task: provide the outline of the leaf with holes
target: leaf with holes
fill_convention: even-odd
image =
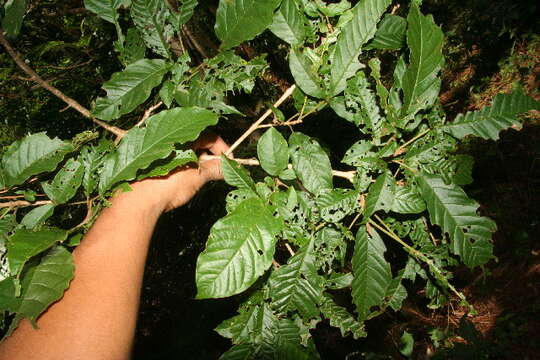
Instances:
[[[167,20],[170,15],[170,11],[166,5],[166,1],[160,0],[131,0],[130,14],[133,21],[141,33],[147,46],[160,56],[168,58],[171,56],[169,48],[169,41],[174,34],[174,30]]]
[[[62,204],[67,202],[74,196],[81,184],[84,173],[84,168],[82,162],[79,160],[71,159],[68,160],[64,166],[58,171],[51,183],[43,182],[41,184],[46,195],[56,204]]]
[[[325,221],[329,222],[338,223],[346,216],[354,212],[358,206],[359,193],[355,190],[341,189],[334,189],[329,191],[323,192],[317,197],[316,202],[320,210],[321,216]]]
[[[286,42],[291,45],[298,45],[302,43],[306,36],[306,28],[305,23],[307,19],[303,13],[298,9],[296,0],[283,0],[279,8],[274,15],[273,21],[269,28],[274,34]]]
[[[125,135],[116,151],[108,155],[104,162],[99,184],[99,193],[103,194],[114,185],[119,182],[135,179],[138,169],[146,169],[154,160],[162,159],[170,155],[174,149],[174,144],[180,144],[195,140],[206,127],[217,124],[217,115],[207,110],[196,108],[176,108],[163,111],[149,118],[146,122],[146,128],[134,128]]]
[[[517,90],[510,94],[499,94],[495,96],[492,105],[477,111],[468,112],[464,115],[460,113],[453,122],[442,127],[441,129],[446,132],[459,139],[472,135],[487,139],[498,140],[500,131],[511,127],[520,127],[521,124],[517,116],[531,110],[540,110],[540,102],[536,101],[530,97],[525,95],[521,90]]]
[[[7,245],[7,255],[10,266],[10,270],[13,275],[18,275],[22,270],[26,262],[32,257],[39,254],[54,245],[55,243],[64,241],[68,235],[67,231],[53,228],[36,231],[21,229],[17,230],[9,239]]]
[[[331,95],[337,95],[345,89],[347,80],[355,74],[361,67],[358,57],[364,44],[366,44],[374,35],[376,31],[377,25],[382,15],[391,2],[390,0],[362,0],[352,9],[353,17],[343,28],[336,44],[334,54],[332,59],[330,91]]]
[[[283,225],[282,221],[273,217],[271,211],[261,200],[253,198],[243,202],[231,213],[214,224],[211,230],[205,251],[198,256],[196,274],[197,298],[214,298],[225,297],[240,293],[253,284],[271,265],[275,248],[276,236],[281,230]]]
[[[164,75],[169,70],[169,66],[164,60],[154,59],[156,60],[143,59],[127,66],[123,71],[113,74],[110,80],[103,84],[103,88],[107,93],[106,97],[97,99],[93,114],[96,117],[103,120],[112,120],[117,118],[132,111],[138,106],[147,100],[153,88],[161,84]]]
[[[250,40],[265,30],[272,22],[274,14],[274,10],[279,6],[281,0],[267,0],[263,1],[257,0],[228,0],[219,2],[219,6],[217,10],[216,17],[215,31],[217,36],[222,42],[221,49],[228,49],[238,45],[245,41]]]
[[[477,215],[477,211],[479,206],[474,200],[470,199],[460,187],[454,184],[446,184],[441,177],[436,175],[420,174],[417,178],[420,192],[427,205],[432,223],[439,225],[449,236],[451,240],[451,248],[453,253],[460,256],[462,260],[467,266],[472,267],[483,265],[492,258],[493,245],[490,243],[492,234],[496,229],[496,225],[491,219]]]
[[[290,311],[298,311],[306,319],[315,317],[320,314],[317,306],[322,299],[322,279],[317,273],[315,265],[314,248],[313,239],[309,243],[288,260],[287,264],[282,266],[273,272],[268,281],[269,287],[269,295],[272,299],[272,305],[276,311],[283,313]]]
[[[369,235],[367,229],[362,225],[357,233],[353,257],[352,260],[354,279],[352,283],[352,297],[361,321],[365,320],[370,313],[371,307],[381,305],[392,281],[392,277],[390,265],[383,256],[386,251],[386,247],[377,232],[373,229]]]
[[[320,308],[323,315],[328,319],[329,319],[330,325],[339,329],[343,337],[345,337],[352,333],[353,338],[356,339],[362,338],[367,336],[367,333],[362,323],[358,321],[343,307],[336,304],[332,297],[328,294],[324,294],[323,300]]]
[[[287,142],[283,136],[274,128],[272,127],[262,135],[257,144],[257,153],[261,166],[268,174],[276,176],[286,169],[289,161],[289,155]]]
[[[15,142],[9,146],[2,158],[2,168],[4,177],[5,185],[10,186],[17,185],[22,183],[32,176],[44,172],[53,171],[62,160],[67,153],[73,151],[73,147],[70,143],[62,141],[57,138],[51,139],[44,133],[39,133],[27,136],[21,140]]]

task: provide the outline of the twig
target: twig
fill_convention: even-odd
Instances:
[[[356,172],[354,171],[344,171],[332,170],[333,176],[338,177],[344,178],[352,182],[353,182]],[[256,159],[247,159],[229,158],[232,160],[243,165],[252,166],[260,166],[260,162]],[[202,155],[198,158],[201,162],[213,160],[221,158],[218,156]],[[288,167],[292,169],[292,164],[289,164]]]
[[[257,127],[259,128],[265,128],[281,126],[290,126],[299,124],[303,122],[303,119],[299,119],[299,120],[288,121],[279,123],[266,124],[262,124]]]
[[[43,66],[46,68],[50,68],[58,70],[70,70],[84,66],[94,61],[94,59],[91,59],[84,62],[71,65],[63,67],[62,66],[48,65]]]
[[[402,153],[406,151],[405,148],[412,143],[425,135],[432,130],[430,129],[424,131],[412,138],[408,141],[402,145],[394,152],[393,156],[398,156],[402,154]]]
[[[17,207],[18,208],[22,207],[39,206],[43,205],[52,204],[53,202],[49,200],[38,201],[34,202],[30,202],[22,200],[18,200],[16,201],[4,202],[0,202],[0,208],[13,208]]]
[[[4,47],[17,65],[27,74],[30,75],[30,79],[59,98],[84,116],[105,129],[118,136],[123,136],[127,132],[124,130],[110,125],[91,116],[91,112],[80,104],[75,100],[67,96],[43,79],[21,59],[20,55],[16,51],[10,44],[5,37],[3,31],[0,30],[0,42]]]
[[[295,253],[289,244],[285,242],[285,246],[287,249],[290,255],[293,256],[295,255]]]
[[[258,128],[261,123],[273,113],[272,109],[270,108],[255,122],[254,122],[246,132],[236,140],[236,141],[229,149],[225,154],[227,156],[231,154],[246,138]],[[297,85],[293,85],[287,89],[284,93],[276,102],[273,106],[276,108],[280,106],[283,102],[291,96],[295,89]]]
[[[193,46],[200,54],[203,58],[209,58],[209,56],[205,49],[200,45],[198,41],[185,24],[182,28],[182,32],[185,34],[189,41]]]
[[[161,101],[147,109],[144,114],[140,121],[134,126],[139,127],[152,115],[152,114],[154,111],[163,105],[163,102]]]

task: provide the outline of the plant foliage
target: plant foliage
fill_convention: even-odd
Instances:
[[[0,306],[4,328],[14,329],[23,317],[33,321],[66,290],[74,273],[70,250],[91,225],[95,216],[74,227],[59,228],[66,205],[86,206],[88,214],[98,214],[113,190],[132,180],[163,175],[198,158],[187,146],[207,128],[216,124],[221,116],[230,121],[243,114],[229,101],[234,94],[251,92],[259,75],[268,67],[263,55],[246,61],[233,50],[269,29],[268,36],[276,36],[288,54],[288,65],[295,84],[295,111],[286,122],[283,112],[272,106],[276,119],[257,141],[256,158],[246,162],[260,165],[262,170],[251,172],[236,159],[222,155],[221,162],[225,181],[233,187],[226,199],[226,215],[212,226],[205,250],[199,256],[196,268],[197,299],[246,295],[237,315],[222,322],[215,330],[234,344],[220,359],[319,359],[310,331],[325,318],[345,336],[366,337],[365,322],[389,309],[399,311],[412,281],[422,282],[431,307],[438,307],[456,296],[465,303],[465,298],[452,284],[452,267],[461,262],[471,268],[484,265],[493,258],[491,240],[496,224],[478,213],[478,206],[460,186],[471,183],[472,157],[456,153],[458,141],[469,135],[496,140],[501,130],[521,125],[519,115],[540,106],[519,89],[495,97],[491,106],[447,119],[438,102],[441,81],[443,32],[430,15],[424,15],[417,1],[402,10],[403,16],[391,14],[391,0],[360,0],[352,7],[348,1],[334,2],[298,0],[221,0],[216,12],[215,33],[221,43],[217,55],[199,62],[174,48],[199,3],[195,0],[178,1],[175,8],[166,0],[84,0],[87,9],[115,27],[117,36],[114,46],[123,68],[103,84],[103,92],[95,95],[92,117],[116,124],[133,125],[117,142],[110,134],[83,133],[71,140],[50,139],[44,132],[29,135],[7,147],[0,160],[0,257]],[[339,164],[336,151],[314,137],[285,126],[310,121],[308,116],[325,109],[324,121],[348,121],[358,130]],[[26,1],[6,1],[1,26],[11,38],[20,32]],[[142,111],[161,100],[166,108],[135,124]],[[336,290],[351,293],[352,304],[337,301]],[[21,204],[36,208],[16,211]],[[12,203],[6,200],[10,196],[21,200]]]

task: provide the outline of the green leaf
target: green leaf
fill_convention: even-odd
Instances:
[[[330,90],[331,95],[337,95],[345,89],[347,80],[355,74],[361,67],[358,58],[361,52],[362,46],[374,36],[377,25],[382,15],[390,4],[392,0],[362,0],[352,9],[353,17],[344,27],[339,35],[332,61]]]
[[[330,190],[333,188],[332,177],[332,170],[329,158],[320,145],[313,139],[299,132],[294,132],[289,139],[290,153],[294,171],[306,189],[314,194],[318,194],[326,190]]]
[[[174,154],[171,159],[166,159],[163,163],[159,162],[159,164],[151,166],[148,172],[142,172],[137,178],[137,180],[140,180],[151,177],[159,177],[168,175],[172,171],[180,167],[189,163],[196,163],[198,160],[197,156],[193,150],[175,150]]]
[[[226,210],[228,214],[234,211],[238,205],[239,205],[244,201],[249,198],[258,198],[258,194],[251,189],[245,188],[240,188],[242,189],[237,189],[229,192],[226,197]]]
[[[346,216],[354,212],[358,206],[359,194],[356,190],[342,189],[334,189],[330,191],[323,192],[317,197],[316,202],[321,214],[321,216],[326,222],[338,223]]]
[[[10,38],[15,38],[19,35],[22,25],[24,17],[26,13],[27,0],[8,0],[4,5],[4,16],[2,20],[2,29],[6,32],[6,36]]]
[[[17,230],[9,239],[7,245],[7,255],[9,262],[10,270],[13,275],[18,275],[22,270],[25,263],[32,257],[46,250],[56,243],[63,241],[67,238],[67,231],[54,228],[36,231],[32,231],[24,229]]]
[[[460,113],[453,122],[442,127],[441,129],[455,137],[461,139],[469,135],[474,135],[486,139],[498,140],[499,136],[499,132],[510,127],[520,127],[520,121],[516,116],[531,110],[540,110],[540,103],[527,96],[519,89],[510,94],[497,94],[493,101],[493,104],[478,111],[468,112],[464,115]]]
[[[342,337],[346,337],[351,333],[354,339],[362,338],[368,336],[362,323],[357,321],[344,307],[337,305],[329,294],[325,294],[320,308],[322,313],[329,321],[330,325],[340,329]]]
[[[269,305],[263,303],[263,305],[259,306],[258,305],[249,307],[246,309],[240,309],[239,314],[224,321],[214,329],[217,333],[226,338],[231,339],[233,343],[238,344],[249,342],[260,342],[265,338],[265,333],[274,326],[274,322],[277,320],[268,306]]]
[[[255,184],[248,171],[239,163],[226,157],[225,155],[221,155],[221,163],[222,171],[224,176],[224,180],[230,185],[234,186],[240,189],[244,189],[252,192],[256,195],[257,194]]]
[[[261,200],[253,198],[243,202],[230,214],[215,223],[211,230],[205,251],[201,253],[197,261],[196,282],[198,291],[197,298],[217,298],[230,296],[244,291],[256,281],[271,265],[275,249],[276,235],[280,232],[283,225],[281,221],[273,217],[271,211]]]
[[[279,6],[281,0],[267,0],[263,1],[257,0],[229,0],[225,1],[220,1],[216,16],[215,32],[217,36],[222,42],[221,49],[225,50],[238,45],[247,40],[251,40],[256,36],[261,33],[272,23],[274,10]]]
[[[375,182],[369,187],[369,191],[366,200],[364,215],[365,222],[372,216],[375,211],[382,210],[386,212],[391,210],[394,200],[394,196],[396,185],[394,179],[388,171],[379,176]]]
[[[289,56],[289,65],[292,75],[294,78],[295,82],[305,94],[318,98],[324,97],[324,91],[321,85],[321,81],[308,58],[299,50],[292,47]]]
[[[133,21],[141,33],[147,46],[159,55],[169,58],[170,54],[168,41],[174,34],[174,30],[170,24],[166,21],[170,15],[169,9],[166,5],[164,0],[132,0],[131,9],[130,13]]]
[[[54,211],[55,205],[53,204],[47,204],[40,206],[33,209],[24,216],[20,223],[21,226],[27,229],[34,229],[42,225],[47,219],[51,217]]]
[[[153,161],[164,158],[171,154],[174,149],[173,145],[195,140],[206,127],[216,124],[218,120],[215,114],[207,110],[196,108],[176,108],[163,111],[149,118],[146,122],[146,128],[134,128],[125,135],[116,151],[108,155],[104,162],[100,177],[99,190],[100,194],[104,194],[111,186],[121,181],[131,180],[135,178],[137,170],[147,168]]]
[[[194,11],[198,4],[198,0],[181,0],[176,13],[172,8],[169,2],[167,2],[171,11],[171,14],[174,18],[174,22],[173,22],[175,29],[179,30],[193,17]]]
[[[387,14],[383,19],[371,43],[366,47],[369,49],[386,49],[393,50],[400,49],[404,44],[407,25],[407,21],[400,16],[389,14]]]
[[[220,356],[219,360],[249,360],[260,357],[256,356],[260,349],[261,345],[254,344],[248,343],[250,344],[244,344],[236,345],[231,348],[226,352]]]
[[[414,191],[411,187],[407,186],[396,186],[395,188],[393,201],[390,209],[391,211],[402,214],[415,214],[423,212],[426,208],[425,203],[418,193]]]
[[[352,262],[354,278],[352,285],[352,297],[361,321],[365,320],[370,313],[371,307],[381,305],[386,294],[387,289],[392,281],[392,277],[390,265],[385,259],[384,255],[386,248],[378,233],[373,229],[369,235],[364,225],[358,230]]]
[[[281,313],[285,313],[289,311],[297,311],[305,318],[312,318],[320,315],[317,306],[322,301],[322,288],[323,280],[317,273],[317,269],[315,265],[314,248],[314,242],[312,239],[309,243],[288,260],[287,264],[274,271],[268,280],[269,294],[272,300],[272,305],[275,310]]]
[[[147,100],[153,88],[160,84],[164,75],[169,69],[169,65],[163,60],[156,59],[154,60],[143,59],[129,65],[121,72],[113,74],[110,80],[103,84],[103,88],[107,93],[107,97],[97,99],[93,114],[96,117],[103,120],[112,120],[117,118],[132,111],[138,106]]]
[[[283,0],[279,8],[274,15],[273,21],[269,28],[275,35],[291,45],[299,45],[303,43],[306,35],[306,30],[305,23],[307,19],[303,13],[297,8],[296,0]]]
[[[16,299],[17,285],[15,279],[11,277],[3,279],[0,283],[0,311],[8,311],[13,312],[15,311],[14,306]]]
[[[412,355],[414,346],[414,340],[413,335],[409,333],[406,331],[404,331],[401,337],[399,350],[402,355],[409,358]]]
[[[44,311],[53,303],[62,297],[63,293],[68,287],[74,273],[74,265],[72,259],[71,253],[61,246],[57,246],[52,249],[44,256],[39,264],[29,269],[25,274],[21,282],[22,286],[22,291],[20,299],[18,299],[16,307],[18,314],[24,316],[34,323],[40,314]]]
[[[128,28],[127,34],[125,40],[124,48],[122,53],[123,63],[128,65],[136,62],[140,60],[144,59],[146,52],[146,47],[144,41],[140,32],[136,27]]]
[[[15,227],[17,225],[15,216],[14,216],[10,214],[5,214],[0,220],[0,244],[3,244],[4,241],[7,237],[8,233],[12,231]],[[2,246],[0,246],[1,250]]]
[[[401,110],[402,117],[409,118],[413,116],[419,111],[432,105],[437,98],[440,90],[441,81],[437,76],[444,62],[444,58],[442,54],[442,48],[444,36],[442,30],[435,24],[432,16],[426,16],[422,15],[418,7],[413,5],[410,10],[407,19],[408,24],[407,37],[407,41],[410,51],[410,64],[404,74],[402,81],[402,85],[404,96],[403,106]]]
[[[257,154],[262,168],[269,174],[275,176],[279,175],[284,170],[288,167],[289,155],[287,142],[285,139],[275,128],[272,127],[264,133],[259,140],[257,146]]]
[[[68,160],[64,166],[58,171],[51,183],[42,182],[41,185],[46,195],[56,204],[62,204],[67,202],[74,196],[81,184],[84,173],[84,167],[81,161],[76,160],[72,158]]]
[[[81,149],[80,156],[81,161],[84,167],[84,172],[82,184],[85,194],[88,198],[94,191],[98,183],[99,177],[98,173],[104,161],[106,153],[114,148],[114,145],[112,141],[103,139],[97,145],[92,147],[86,146]]]
[[[27,136],[21,140],[14,142],[3,155],[2,164],[5,180],[5,186],[11,186],[21,184],[33,175],[54,170],[67,153],[73,151],[72,145],[57,138],[51,139],[43,132]]]
[[[114,24],[118,21],[118,14],[117,10],[124,4],[124,0],[84,0],[84,5],[86,9],[94,13],[99,17],[104,20]]]
[[[396,278],[394,278],[389,285],[385,295],[388,304],[393,310],[397,312],[401,309],[402,303],[407,297],[407,292],[406,288],[402,285],[402,281],[404,273],[403,269]]]
[[[469,198],[461,188],[453,184],[445,184],[441,177],[435,175],[421,174],[417,176],[420,193],[427,204],[427,208],[430,215],[431,222],[440,226],[449,236],[451,240],[451,248],[453,253],[460,256],[462,260],[467,266],[472,267],[483,265],[492,258],[493,247],[490,242],[492,234],[496,229],[496,225],[491,219],[477,215],[479,205],[473,200]]]

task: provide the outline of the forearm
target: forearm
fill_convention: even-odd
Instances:
[[[162,210],[158,203],[153,203],[151,198],[145,198],[144,186],[135,188],[134,192],[122,194],[112,200],[112,207],[105,209],[77,249],[73,253],[76,266],[74,279],[62,300],[53,305],[38,321],[39,330],[34,330],[28,321],[24,321],[11,337],[7,339],[0,354],[0,359],[58,359],[59,353],[63,359],[106,359],[117,360],[127,358],[130,351],[136,323],[140,291],[147,251],[154,226]]]

